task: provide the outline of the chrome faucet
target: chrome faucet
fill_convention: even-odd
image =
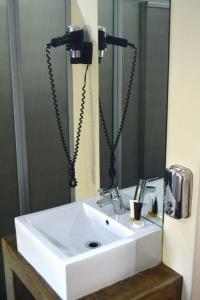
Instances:
[[[157,187],[148,185],[149,182],[159,179],[158,177],[154,178],[146,179],[141,179],[139,180],[137,185],[136,188],[134,196],[134,200],[138,201],[139,202],[143,202],[144,196],[147,193],[154,193],[156,189],[156,188]]]
[[[127,211],[126,210],[124,206],[122,198],[118,187],[116,186],[106,190],[100,189],[99,191],[101,196],[103,196],[103,198],[97,201],[97,205],[100,207],[102,207],[106,205],[112,204],[114,209],[114,212],[117,214],[123,214]]]

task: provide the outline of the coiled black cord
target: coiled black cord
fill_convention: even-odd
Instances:
[[[134,44],[129,44],[129,45],[134,51],[131,67],[130,73],[130,77],[126,96],[123,109],[122,112],[122,116],[121,121],[115,140],[113,141],[110,139],[106,122],[103,110],[102,104],[100,98],[99,99],[99,110],[100,118],[107,144],[110,150],[110,160],[109,175],[111,179],[111,186],[115,185],[114,184],[114,179],[116,174],[115,161],[116,163],[115,151],[119,142],[124,126],[127,115],[129,105],[130,101],[131,91],[132,93],[133,82],[135,74],[137,55],[138,51]]]
[[[63,130],[62,121],[61,119],[59,106],[57,97],[56,92],[55,82],[53,74],[50,49],[52,47],[48,44],[46,47],[46,54],[48,69],[49,76],[51,89],[54,108],[58,127],[61,140],[66,157],[68,162],[69,170],[69,181],[70,187],[71,187],[75,188],[78,184],[75,173],[75,164],[78,156],[80,141],[81,134],[83,122],[85,106],[85,97],[86,91],[85,89],[86,85],[87,73],[89,66],[87,64],[86,69],[84,77],[84,83],[82,89],[82,94],[81,101],[80,112],[76,137],[74,150],[73,157],[70,156],[70,153],[68,148],[66,142]]]

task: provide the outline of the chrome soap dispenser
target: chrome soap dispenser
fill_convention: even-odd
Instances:
[[[177,165],[172,165],[170,168],[166,169],[165,176],[165,213],[169,216],[177,219],[186,218],[190,217],[191,215],[192,191],[193,181],[193,175],[190,169]]]

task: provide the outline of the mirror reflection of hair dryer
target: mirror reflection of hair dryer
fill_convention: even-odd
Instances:
[[[108,171],[110,179],[110,187],[115,186],[115,179],[117,171],[115,166],[116,160],[116,154],[115,154],[124,126],[126,119],[129,106],[130,99],[132,91],[133,82],[135,75],[136,64],[138,49],[137,51],[137,47],[126,39],[113,36],[107,34],[106,28],[102,26],[98,26],[98,31],[99,53],[99,64],[102,59],[107,48],[107,44],[123,47],[125,48],[129,46],[133,51],[133,55],[130,70],[130,74],[127,91],[126,96],[122,110],[121,116],[121,120],[115,137],[109,135],[109,132],[104,112],[100,97],[99,100],[99,109],[100,119],[102,126],[106,142],[110,151],[110,156],[109,169]]]
[[[125,48],[129,46],[136,49],[135,45],[131,43],[126,39],[113,36],[107,34],[106,27],[102,26],[98,26],[98,35],[99,53],[99,62],[101,62],[101,61],[104,56],[104,54],[107,49],[107,44],[123,47],[125,47]]]

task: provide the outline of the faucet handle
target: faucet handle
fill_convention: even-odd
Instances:
[[[120,209],[120,214],[124,213],[126,211],[124,205],[120,191],[118,187],[119,186],[112,186],[114,187],[110,188],[110,195],[111,201],[115,201],[117,199],[119,201]]]
[[[115,186],[111,188],[110,189],[109,191],[111,199],[113,199],[118,198],[118,200],[121,196],[121,194],[118,187],[116,186]]]

